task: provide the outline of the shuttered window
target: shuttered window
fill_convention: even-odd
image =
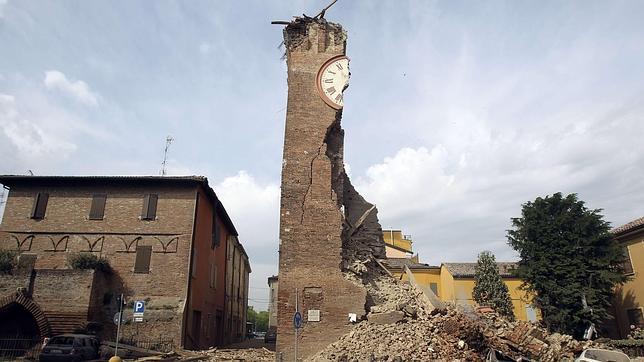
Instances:
[[[625,274],[629,275],[634,273],[632,262],[629,251],[627,246],[623,246],[623,253],[624,257],[623,266]]]
[[[438,287],[437,283],[430,283],[430,288],[434,294],[438,297],[439,295],[438,291]]]
[[[137,246],[136,251],[136,256],[134,270],[135,273],[149,273],[150,266],[150,262],[152,251],[152,246]]]
[[[141,218],[143,220],[153,220],[156,218],[156,214],[158,195],[156,194],[145,194]]]
[[[91,207],[89,217],[90,220],[102,220],[104,217],[104,213],[106,201],[106,194],[96,194],[93,195]]]
[[[213,218],[212,225],[213,225],[212,230],[212,237],[211,248],[213,249],[219,246],[220,242],[221,235],[220,234],[220,228],[218,223],[216,219],[216,214]]]
[[[209,283],[210,287],[216,289],[217,287],[217,265],[213,261],[210,265],[210,274]]]
[[[43,219],[45,215],[48,201],[49,195],[48,193],[38,193],[35,198],[33,207],[32,212],[31,218],[36,219]]]
[[[195,247],[194,249],[193,247],[193,258],[191,268],[191,275],[192,277],[196,277],[197,269],[197,255],[198,257],[197,250],[199,250]]]

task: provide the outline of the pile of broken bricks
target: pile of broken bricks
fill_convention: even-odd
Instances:
[[[430,295],[416,286],[396,279],[373,260],[361,262],[365,267],[357,273],[351,269],[344,275],[366,286],[371,305],[365,319],[356,323],[352,330],[321,351],[307,359],[311,361],[407,361],[442,360],[483,361],[491,350],[497,351],[514,360],[522,358],[543,361],[573,360],[583,349],[596,345],[588,341],[580,342],[567,335],[553,334],[535,324],[523,321],[511,321],[489,310],[485,313],[475,311],[471,306],[456,306],[436,301],[435,295]]]
[[[573,360],[584,348],[588,348],[593,342],[580,342],[567,335],[549,334],[543,329],[533,324],[525,322],[511,322],[493,313],[474,315],[459,310],[450,306],[443,309],[436,309],[428,317],[418,317],[403,305],[402,310],[370,313],[365,321],[359,323],[348,333],[308,360],[315,361],[412,361],[439,360],[483,361],[491,349],[498,351],[515,360],[522,357],[542,361],[550,361]]]
[[[224,349],[210,348],[212,349],[198,351],[184,350],[179,350],[164,354],[136,359],[135,362],[154,361],[160,362],[182,361],[186,362],[191,361],[251,361],[256,362],[275,361],[275,352],[269,350],[264,348],[230,349]]]

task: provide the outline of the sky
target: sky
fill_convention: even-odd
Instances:
[[[328,20],[342,24],[348,33],[347,55],[351,58],[351,84],[344,97],[345,161],[354,185],[365,198],[378,206],[381,225],[413,235],[413,248],[426,263],[475,261],[479,251],[491,250],[501,262],[517,259],[505,239],[512,217],[519,217],[522,203],[558,192],[577,193],[590,209],[602,209],[606,220],[616,227],[644,215],[644,53],[644,1],[375,1],[341,0],[325,13]],[[280,176],[287,88],[281,26],[269,24],[273,20],[288,20],[295,15],[316,15],[329,1],[70,1],[0,0],[0,174],[73,175],[159,175],[166,136],[174,137],[168,156],[168,175],[206,175],[234,221],[251,261],[250,304],[263,311],[268,307],[267,277],[277,273]]]

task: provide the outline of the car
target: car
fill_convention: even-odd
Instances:
[[[575,358],[575,362],[605,362],[609,361],[614,362],[627,362],[631,361],[629,357],[625,354],[621,352],[617,351],[602,349],[593,348],[584,350],[576,360]]]
[[[90,360],[98,358],[100,343],[96,336],[80,334],[64,334],[52,337],[43,347],[39,357],[39,361],[44,362],[59,362],[66,361],[77,362]]]
[[[264,337],[264,342],[267,343],[276,343],[277,329],[276,327],[270,327],[266,333]]]

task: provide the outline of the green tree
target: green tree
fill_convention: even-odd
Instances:
[[[269,316],[268,311],[260,311],[257,316],[256,325],[256,330],[259,331],[266,332],[268,328],[268,322]]]
[[[261,331],[265,332],[268,328],[268,311],[262,311],[256,312],[252,306],[248,306],[247,311],[248,309],[247,316],[247,321],[253,323],[256,331]]]
[[[571,194],[564,197],[560,192],[522,205],[521,217],[512,219],[513,229],[507,232],[508,242],[519,254],[521,259],[515,274],[524,281],[523,288],[534,295],[533,305],[541,309],[544,324],[548,329],[580,337],[591,323],[595,324],[608,317],[608,312],[613,291],[617,285],[626,281],[622,264],[624,260],[623,251],[610,234],[610,224],[604,221],[599,209],[589,210],[576,194]]]
[[[484,251],[479,254],[477,264],[475,268],[475,285],[473,291],[473,299],[480,305],[484,305],[492,307],[498,313],[512,320],[515,318],[513,310],[513,306],[507,285],[503,281],[499,273],[499,269],[494,256],[490,251]]]
[[[16,257],[17,253],[15,251],[7,250],[0,250],[0,274],[10,274],[16,265]]]
[[[247,309],[247,322],[253,323],[253,325],[256,325],[258,313],[254,310],[253,306],[248,306]]]

